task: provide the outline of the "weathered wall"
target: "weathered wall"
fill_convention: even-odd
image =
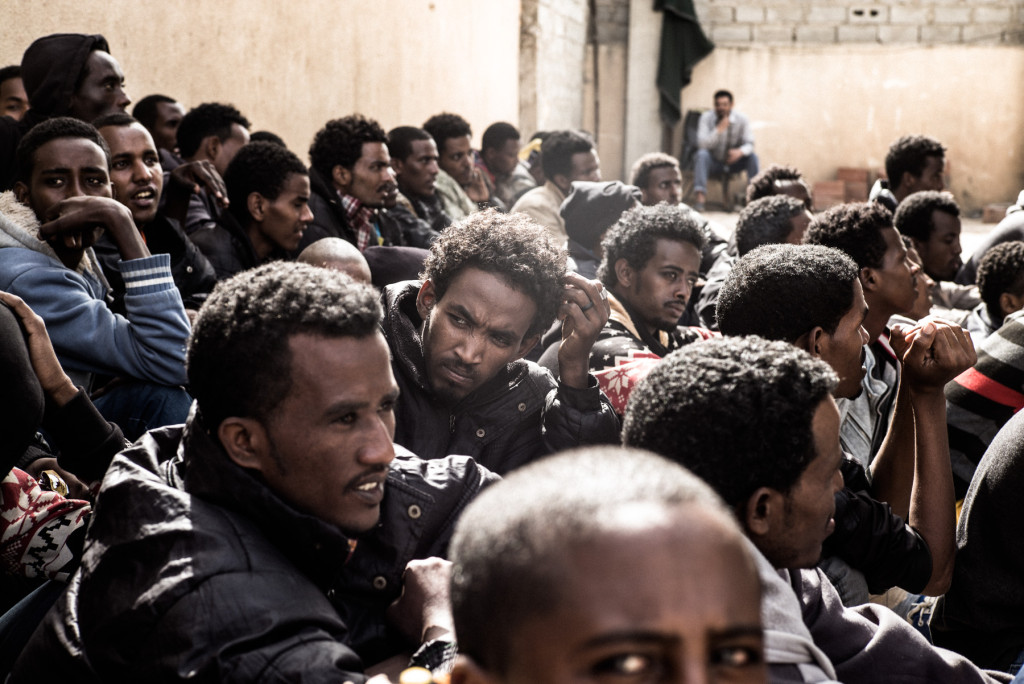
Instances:
[[[528,137],[533,131],[580,127],[583,120],[584,92],[584,62],[587,38],[588,0],[522,0],[521,50],[519,79],[520,99],[519,120],[523,135]],[[492,1],[485,4],[501,4]]]
[[[234,103],[257,127],[278,132],[303,158],[315,131],[328,119],[358,111],[377,119],[387,128],[403,124],[420,125],[428,117],[445,109],[459,113],[472,123],[476,144],[485,127],[496,120],[517,121],[518,100],[519,1],[483,2],[476,0],[304,0],[289,3],[272,0],[106,0],[100,3],[83,3],[76,0],[7,0],[3,3],[4,21],[0,23],[0,64],[19,63],[22,53],[34,38],[54,32],[103,33],[126,74],[129,94],[136,99],[158,91],[177,97],[187,106],[215,100]]]
[[[696,4],[704,28],[717,42],[716,50],[695,68],[692,83],[682,91],[682,108],[709,108],[714,90],[725,87],[736,93],[736,106],[753,120],[762,166],[775,162],[795,165],[812,180],[831,180],[840,165],[882,170],[888,145],[900,135],[919,132],[939,138],[948,148],[950,188],[964,207],[974,211],[986,203],[1011,200],[1024,186],[1024,102],[1014,91],[1024,75],[1024,2],[1004,0],[907,0],[892,4],[790,0],[698,0]],[[661,139],[655,84],[661,16],[644,0],[631,0],[626,158],[627,164],[646,151],[659,149]]]
[[[931,44],[1024,44],[1024,3],[1019,0],[901,0],[896,3],[877,2],[872,0],[772,0],[765,2],[746,0],[696,0],[695,7],[709,37],[718,44],[832,44],[836,43]]]

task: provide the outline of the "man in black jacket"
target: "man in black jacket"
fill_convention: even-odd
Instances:
[[[111,185],[114,198],[129,208],[137,229],[143,234],[152,253],[168,253],[171,258],[171,267],[176,286],[191,318],[217,282],[215,272],[207,259],[186,235],[182,227],[196,177],[200,176],[200,184],[221,184],[220,177],[199,162],[187,162],[178,166],[168,177],[169,182],[165,185],[158,149],[150,133],[139,121],[123,112],[102,116],[94,123],[110,149],[111,163]],[[95,251],[113,291],[116,311],[123,313],[124,284],[118,266],[120,255],[109,236],[103,235],[97,240]],[[161,199],[168,196],[165,207],[161,209]]]
[[[467,454],[500,474],[547,454],[582,444],[615,443],[618,438],[618,420],[589,370],[589,353],[610,312],[601,284],[566,271],[566,256],[528,215],[477,212],[445,231],[432,247],[424,268],[424,280],[393,284],[384,290],[385,311],[384,332],[393,353],[393,369],[402,392],[396,408],[396,441],[425,458],[439,458],[451,453]],[[558,351],[559,379],[524,358],[557,316],[562,322],[562,341]]]
[[[391,374],[388,348],[379,332],[380,310],[375,291],[331,270],[299,264],[273,263],[222,284],[201,309],[188,348],[190,383],[197,402],[186,424],[153,432],[115,459],[104,481],[81,569],[22,654],[12,681],[38,680],[38,662],[46,662],[51,675],[85,681],[192,680],[216,682],[287,681],[364,681],[363,666],[424,645],[413,661],[431,667],[438,651],[451,650],[451,621],[446,601],[447,563],[430,557],[443,554],[460,509],[494,476],[464,457],[427,462],[397,451],[392,444],[397,387]]]

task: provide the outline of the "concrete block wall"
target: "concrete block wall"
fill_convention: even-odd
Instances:
[[[707,35],[719,46],[802,44],[919,44],[1024,45],[1024,0],[895,0],[891,2],[876,0],[695,0],[696,10]]]
[[[589,10],[587,0],[522,0],[520,30],[520,113],[519,122],[525,136],[536,130],[578,127],[582,119],[583,100],[582,96]]]

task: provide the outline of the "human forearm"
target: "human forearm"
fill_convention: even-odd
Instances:
[[[915,472],[915,426],[914,413],[908,384],[902,381],[898,390],[891,424],[877,455],[871,464],[872,490],[875,499],[888,503],[895,514],[905,519],[908,517],[912,489]]]
[[[909,522],[927,542],[932,553],[933,567],[932,577],[922,593],[929,595],[940,595],[948,589],[952,576],[955,553],[955,502],[952,472],[949,457],[947,429],[945,419],[945,399],[941,391],[912,392],[916,440],[915,474],[910,501]]]

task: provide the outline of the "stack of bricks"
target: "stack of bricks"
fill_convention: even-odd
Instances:
[[[818,212],[846,202],[862,202],[867,200],[872,180],[870,170],[861,168],[840,167],[837,172],[837,180],[820,181],[814,182],[813,189],[814,207]]]

